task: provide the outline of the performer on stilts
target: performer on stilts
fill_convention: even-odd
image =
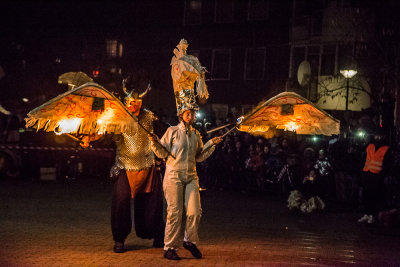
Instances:
[[[177,250],[182,243],[181,228],[184,227],[183,247],[191,252],[195,258],[201,258],[202,254],[197,247],[198,241],[198,229],[202,212],[200,200],[199,185],[199,179],[196,172],[196,162],[201,162],[208,158],[215,149],[215,145],[222,141],[222,137],[215,137],[207,142],[204,146],[199,132],[192,127],[196,117],[196,112],[199,108],[196,102],[193,84],[197,83],[197,97],[208,99],[208,94],[204,80],[205,70],[200,64],[197,58],[186,54],[187,44],[186,40],[182,39],[174,51],[174,56],[171,63],[172,69],[171,73],[173,81],[178,117],[180,121],[178,125],[169,127],[160,141],[156,136],[151,136],[153,150],[158,157],[166,159],[166,169],[163,184],[164,193],[167,203],[167,218],[164,241],[164,257],[170,260],[180,260]],[[182,225],[182,214],[186,215],[186,226]],[[170,151],[174,158],[168,155],[166,151]],[[167,150],[161,148],[160,144],[164,146]]]

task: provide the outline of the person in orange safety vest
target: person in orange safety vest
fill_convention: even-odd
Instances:
[[[389,158],[390,156],[390,147],[385,142],[385,134],[381,131],[377,131],[374,136],[374,140],[367,146],[366,151],[365,163],[362,171],[361,180],[361,185],[363,189],[362,194],[362,200],[365,210],[365,214],[357,222],[365,222],[370,224],[375,222],[375,217],[382,207],[384,196],[384,178],[388,169]]]

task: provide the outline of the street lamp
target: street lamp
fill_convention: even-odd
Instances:
[[[340,72],[346,79],[346,103],[345,108],[346,112],[348,109],[348,105],[349,89],[349,80],[358,73],[357,72],[356,70],[340,70]]]

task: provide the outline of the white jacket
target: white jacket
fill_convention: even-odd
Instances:
[[[184,123],[180,122],[178,125],[169,127],[161,139],[160,144],[164,146],[176,158],[168,157],[166,164],[166,169],[165,176],[168,177],[172,174],[177,173],[189,176],[197,176],[196,169],[196,162],[201,162],[208,158],[215,150],[215,146],[210,139],[203,147],[203,143],[201,139],[200,133],[191,126],[186,130]],[[152,142],[152,149],[158,158],[165,158],[169,155],[165,150],[160,147],[159,144]]]

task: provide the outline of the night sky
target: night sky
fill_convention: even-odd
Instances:
[[[173,110],[175,105],[172,93],[172,84],[170,74],[170,62],[173,50],[181,38],[187,39],[190,43],[188,53],[195,51],[200,54],[200,62],[211,71],[212,49],[227,48],[232,50],[231,78],[227,81],[211,80],[208,72],[207,83],[210,89],[211,97],[208,103],[223,103],[235,105],[249,104],[254,105],[263,99],[271,97],[284,90],[288,76],[290,19],[292,1],[271,1],[271,21],[259,22],[248,21],[246,16],[247,0],[235,0],[235,18],[233,23],[217,24],[213,22],[214,1],[203,1],[202,14],[203,20],[201,25],[193,27],[184,27],[183,22],[184,1],[150,1],[1,1],[0,6],[0,65],[6,75],[0,79],[1,103],[13,111],[25,104],[26,111],[65,91],[65,87],[57,84],[57,77],[67,71],[82,71],[90,75],[95,69],[109,68],[110,64],[117,64],[126,72],[117,77],[101,77],[96,81],[111,91],[120,92],[120,82],[125,75],[135,74],[136,87],[143,88],[151,81],[153,90],[148,103],[157,107],[165,106]],[[267,47],[267,55],[264,80],[243,81],[244,52],[247,47]],[[111,62],[106,58],[105,44],[106,40],[117,40],[124,44],[124,54],[122,58]],[[378,60],[385,59],[371,54],[375,64],[367,64],[375,76],[381,75]],[[377,1],[367,1],[368,5],[376,5],[376,14],[386,14],[390,9],[378,9]],[[319,1],[307,1],[307,13],[311,13],[314,4]],[[399,26],[398,19],[389,19],[389,24]],[[20,103],[23,96],[31,100],[28,104]],[[389,65],[394,57],[386,50]],[[358,1],[343,1],[350,3],[362,3]],[[389,1],[393,5],[398,6],[395,1]],[[387,65],[388,70],[394,67]],[[168,101],[160,102],[160,98]],[[397,43],[398,39],[391,38]]]
[[[171,83],[169,73],[169,64],[173,49],[181,37],[176,31],[170,42],[163,37],[155,38],[159,33],[166,32],[171,33],[177,22],[173,18],[182,15],[173,12],[181,13],[182,9],[167,10],[169,5],[162,1],[15,1],[3,1],[0,5],[0,22],[1,40],[0,63],[6,75],[0,82],[0,88],[2,92],[0,103],[14,109],[28,104],[21,103],[21,98],[26,97],[30,99],[27,109],[37,106],[44,100],[43,94],[48,99],[61,93],[66,89],[57,84],[57,77],[67,71],[82,71],[91,74],[92,70],[104,65],[105,45],[105,40],[110,39],[121,40],[124,44],[124,57],[127,62],[116,62],[127,68],[132,68],[138,73],[146,73],[145,77],[141,78],[139,86],[151,79],[154,87],[160,87],[160,84]],[[153,51],[159,51],[161,46],[168,57],[162,58],[164,69],[160,69],[160,56]],[[120,85],[119,81],[109,87],[111,91]],[[172,91],[166,94],[173,100]],[[148,72],[149,67],[158,75]],[[108,88],[100,79],[99,83]],[[136,61],[140,61],[141,69]]]

